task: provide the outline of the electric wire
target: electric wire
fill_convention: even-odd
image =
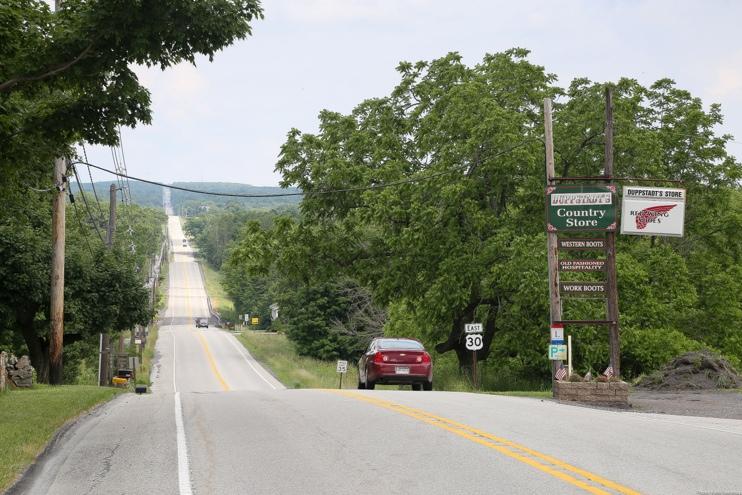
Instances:
[[[93,179],[91,170],[89,166],[87,168],[89,176],[91,186],[94,196],[96,202],[96,206],[99,214],[101,218],[105,218],[101,207],[100,202]],[[83,153],[84,159],[87,163],[88,161],[86,150],[84,143],[80,142]]]
[[[76,166],[76,162],[71,164],[75,176],[79,191],[85,205],[86,210],[89,218],[98,236],[103,244],[105,244],[105,241],[98,227],[97,222],[92,215],[80,181]]]
[[[124,173],[128,173],[126,161],[124,151],[124,147],[122,139],[121,127],[118,125],[119,145],[123,167]],[[130,183],[127,177],[126,182],[128,200],[131,204],[131,192]]]
[[[74,210],[75,216],[77,220],[85,242],[90,253],[91,257],[95,258],[95,255],[90,244],[88,235],[87,230],[82,223],[80,214],[77,208],[77,205],[74,200],[71,191],[69,191],[70,202],[71,202]]]
[[[124,177],[135,181],[142,182],[166,188],[207,195],[225,197],[254,198],[266,198],[300,196],[323,195],[381,189],[394,186],[426,181],[438,177],[462,171],[466,167],[463,165],[448,170],[415,177],[389,182],[348,188],[336,189],[329,189],[305,192],[296,192],[261,194],[223,193],[210,191],[206,191],[166,184],[159,182],[136,177],[126,174],[108,169],[94,164],[78,161],[73,164],[83,164],[114,175]],[[495,158],[509,153],[531,142],[538,141],[543,143],[542,139],[529,138],[507,149],[493,155],[491,158]]]

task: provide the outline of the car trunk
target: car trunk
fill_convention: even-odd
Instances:
[[[386,364],[417,364],[421,362],[425,353],[424,351],[414,350],[381,350],[382,356],[387,357],[386,361],[382,361]],[[419,357],[420,361],[417,361]]]

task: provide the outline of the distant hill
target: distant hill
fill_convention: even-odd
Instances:
[[[272,209],[287,206],[297,206],[301,201],[302,196],[293,196],[269,198],[245,198],[216,196],[182,191],[171,189],[171,202],[173,209],[176,213],[180,212],[181,207],[196,208],[203,206],[225,206],[231,203],[236,203],[247,209],[263,208]],[[202,191],[235,194],[276,194],[298,192],[296,188],[283,189],[279,187],[267,186],[254,186],[245,184],[222,182],[176,182],[171,185]],[[133,202],[142,206],[161,207],[163,198],[162,187],[135,181],[129,181],[131,197]],[[111,181],[94,182],[95,189],[100,200],[107,203]],[[90,183],[82,183],[83,189],[89,193],[93,189]]]

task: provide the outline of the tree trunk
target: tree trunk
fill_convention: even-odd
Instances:
[[[37,382],[42,383],[49,383],[49,368],[48,345],[47,340],[39,336],[36,332],[34,321],[35,311],[19,312],[16,313],[16,319],[21,327],[24,339],[29,352],[29,356],[31,360],[31,365],[35,368],[37,375]]]
[[[454,321],[447,341],[440,343],[435,346],[435,350],[440,354],[453,350],[456,352],[459,363],[459,370],[471,369],[473,363],[473,359],[476,355],[477,362],[483,361],[489,356],[490,348],[494,335],[497,305],[490,302],[477,301],[469,304],[462,312],[458,318]],[[475,311],[481,304],[489,304],[492,308],[488,317],[484,323],[483,342],[483,348],[475,352],[466,349],[464,335],[464,324],[473,322]]]

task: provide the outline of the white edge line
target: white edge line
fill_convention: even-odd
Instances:
[[[179,495],[190,495],[193,493],[191,484],[189,463],[185,433],[182,412],[182,406],[180,398],[180,392],[175,392],[175,413],[177,440],[178,474]]]
[[[259,377],[275,390],[278,388],[266,378],[258,370],[250,361],[247,357],[244,352],[244,351],[233,341],[237,339],[231,334],[227,334],[227,339],[230,343],[239,353],[247,363],[255,372]]]
[[[174,402],[174,406],[176,429],[176,438],[178,469],[178,479],[179,495],[192,495],[192,488],[190,476],[190,471],[185,431],[183,418],[182,405],[179,391],[178,393],[176,382],[175,361],[176,357],[175,350],[175,343],[176,335],[172,331],[173,347],[172,372],[173,376]]]

